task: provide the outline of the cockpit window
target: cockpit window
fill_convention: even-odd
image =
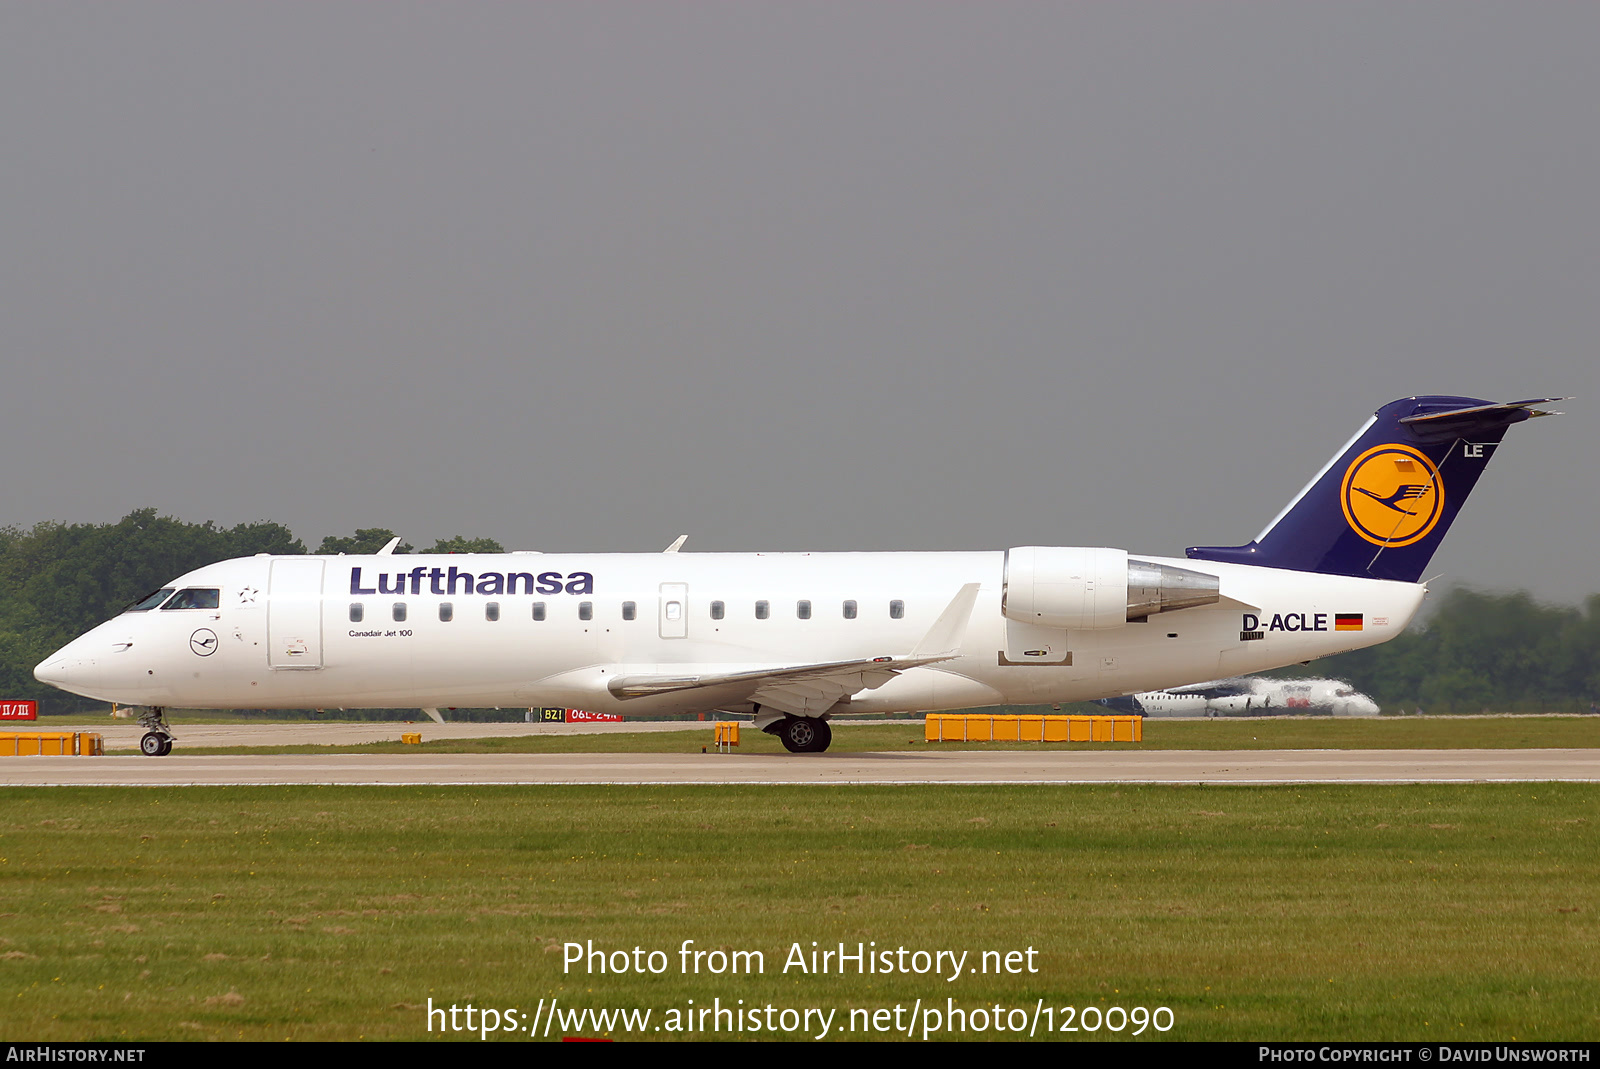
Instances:
[[[214,609],[219,607],[221,591],[217,588],[187,588],[180,591],[163,607],[163,611],[178,609]]]
[[[143,612],[153,609],[172,594],[174,588],[162,588],[139,599],[127,607],[123,612]]]

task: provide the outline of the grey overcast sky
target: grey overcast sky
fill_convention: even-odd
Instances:
[[[513,549],[657,550],[685,531],[689,550],[1002,548],[1022,544],[1114,545],[1155,554],[1248,540],[1379,404],[1419,391],[1509,399],[1575,393],[1564,417],[1516,427],[1434,563],[1449,580],[1569,601],[1600,588],[1596,565],[1600,269],[1600,5],[1589,3],[26,3],[0,2],[0,444],[6,466],[0,524],[112,521],[143,505],[192,521],[278,520],[306,540],[381,525],[420,545],[451,534],[494,536]]]

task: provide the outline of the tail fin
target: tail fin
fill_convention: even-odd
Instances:
[[[1252,543],[1237,547],[1191,547],[1188,558],[1410,582],[1417,581],[1510,425],[1550,413],[1531,408],[1560,397],[1502,403],[1452,396],[1415,396],[1385,404]]]

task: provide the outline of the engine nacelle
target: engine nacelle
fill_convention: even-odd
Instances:
[[[1114,628],[1157,613],[1218,602],[1220,596],[1217,576],[1130,558],[1125,551],[1106,548],[1052,547],[1016,547],[1006,551],[1002,612],[1007,619],[1053,628],[1073,630]]]
[[[1125,551],[1106,548],[1045,547],[1018,547],[1006,551],[1002,611],[1008,619],[1062,629],[1098,629],[1122,626],[1126,621],[1128,556]]]

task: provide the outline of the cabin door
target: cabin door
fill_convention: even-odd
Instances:
[[[280,559],[272,560],[270,574],[267,630],[269,666],[274,669],[319,669],[323,667],[322,622],[322,584],[325,561],[318,559]]]

